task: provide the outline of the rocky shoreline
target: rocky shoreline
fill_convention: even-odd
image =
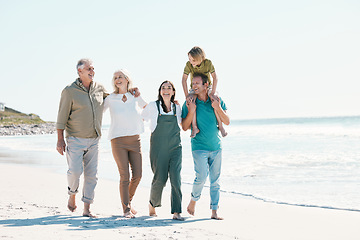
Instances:
[[[10,136],[29,135],[50,134],[54,134],[56,132],[56,128],[55,123],[43,123],[41,124],[25,124],[13,125],[1,126],[0,124],[0,136]]]

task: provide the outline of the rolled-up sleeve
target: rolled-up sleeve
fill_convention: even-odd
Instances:
[[[176,105],[176,115],[179,126],[180,125],[182,121],[182,112],[181,107],[180,105]]]
[[[189,75],[190,71],[191,73],[190,66],[190,62],[187,62],[184,68],[184,72],[183,73],[187,75]]]
[[[70,115],[72,103],[72,100],[70,96],[69,97],[69,93],[66,88],[62,91],[60,102],[59,104],[59,108],[56,126],[57,129],[65,129],[65,127],[68,121]]]
[[[150,118],[150,114],[152,110],[152,102],[146,106],[141,113],[141,115],[144,121],[149,121],[151,117]]]
[[[147,102],[145,102],[141,96],[140,96],[136,98],[137,102],[139,106],[139,107],[143,109],[147,104]]]

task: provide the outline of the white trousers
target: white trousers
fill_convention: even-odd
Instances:
[[[78,191],[80,180],[80,176],[84,171],[84,175],[83,194],[82,201],[88,203],[92,203],[94,198],[94,193],[95,187],[97,183],[98,153],[98,146],[99,138],[85,138],[67,137],[67,143],[66,154],[68,165],[67,177],[68,183],[68,191],[69,195],[75,195]]]

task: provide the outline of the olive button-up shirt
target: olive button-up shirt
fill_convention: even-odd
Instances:
[[[91,83],[89,91],[85,88],[79,78],[77,80],[63,89],[60,101],[57,121],[56,125],[57,129],[65,129],[66,137],[71,136],[81,138],[95,138],[101,136],[101,129],[104,99],[107,95],[105,89],[102,85],[95,82]]]

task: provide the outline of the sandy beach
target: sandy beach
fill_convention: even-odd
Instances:
[[[208,189],[205,189],[202,199],[198,202],[194,218],[186,213],[186,207],[189,200],[189,191],[183,193],[183,210],[184,222],[171,220],[169,194],[167,189],[163,195],[163,206],[157,209],[158,217],[149,217],[147,208],[149,189],[145,187],[139,187],[133,204],[138,211],[137,218],[133,219],[125,219],[121,214],[117,182],[100,179],[96,191],[96,198],[91,210],[99,217],[93,220],[82,216],[82,204],[79,193],[77,197],[78,208],[76,212],[72,213],[67,210],[66,174],[55,173],[48,169],[31,167],[19,164],[8,164],[2,163],[0,167],[0,187],[1,191],[0,206],[0,239],[109,239],[113,238],[124,239],[267,239],[308,239],[348,239],[360,239],[360,229],[357,225],[360,221],[360,213],[356,212],[273,204],[225,193],[221,194],[221,207],[218,213],[226,219],[222,221],[210,220]]]

